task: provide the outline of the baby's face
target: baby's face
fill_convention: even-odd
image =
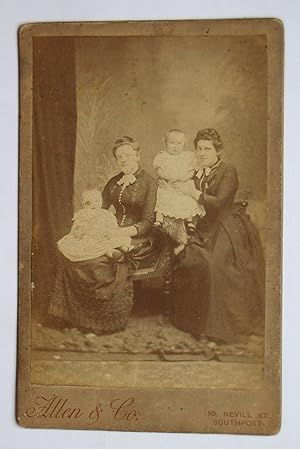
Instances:
[[[185,144],[185,138],[184,134],[177,132],[173,132],[168,135],[166,141],[166,151],[170,154],[177,154],[183,151]]]

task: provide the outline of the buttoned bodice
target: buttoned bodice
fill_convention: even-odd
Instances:
[[[154,211],[156,200],[157,185],[153,178],[141,168],[134,174],[136,179],[134,183],[127,185],[124,189],[124,184],[119,185],[118,182],[123,176],[123,172],[112,178],[106,185],[103,191],[103,208],[109,208],[112,204],[116,211],[116,216],[118,225],[124,227],[133,225],[137,228],[138,236],[144,236],[149,232],[154,221],[155,216]]]

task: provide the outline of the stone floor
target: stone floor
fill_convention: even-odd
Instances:
[[[196,340],[193,336],[174,327],[167,316],[157,310],[140,309],[133,313],[125,330],[114,334],[99,336],[92,333],[85,333],[76,328],[55,329],[48,327],[37,321],[33,322],[32,331],[32,382],[37,384],[52,385],[75,385],[117,387],[132,387],[205,388],[225,388],[250,389],[261,388],[263,384],[263,338],[255,335],[243,338],[239,343],[228,345]]]
[[[217,360],[244,361],[262,361],[263,353],[263,338],[255,335],[250,336],[235,344],[217,344],[213,342],[197,341],[193,336],[174,327],[168,318],[162,314],[136,315],[131,317],[127,327],[124,331],[109,335],[96,335],[92,333],[85,333],[76,328],[56,329],[47,327],[37,322],[33,323],[32,332],[32,349],[40,351],[48,351],[77,352],[103,355],[108,354],[114,354],[117,361],[120,354],[126,354],[127,358],[135,360],[136,355],[156,355],[164,360],[171,356],[198,355],[198,359],[202,355],[204,360],[212,358]]]

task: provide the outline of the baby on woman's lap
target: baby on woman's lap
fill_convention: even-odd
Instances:
[[[83,207],[74,214],[72,227],[69,233],[57,242],[57,246],[61,253],[68,259],[73,262],[89,260],[105,255],[109,257],[115,258],[120,258],[120,250],[125,253],[129,251],[133,248],[130,237],[124,235],[118,225],[116,217],[106,209],[102,209],[102,195],[98,189],[83,191],[81,198]]]

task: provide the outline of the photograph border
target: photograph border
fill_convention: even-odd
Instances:
[[[283,25],[278,19],[227,19],[220,20],[153,21],[135,22],[40,23],[23,25],[19,32],[20,64],[20,137],[19,182],[19,294],[18,341],[17,421],[24,427],[90,428],[98,429],[179,432],[266,434],[274,434],[279,431],[281,418],[281,295],[282,179],[283,103]],[[264,390],[220,390],[115,388],[31,385],[30,379],[31,317],[31,294],[33,286],[31,280],[32,198],[32,38],[36,36],[165,36],[209,36],[222,35],[238,36],[249,35],[267,35],[268,84],[267,167],[266,273],[265,374]],[[73,409],[79,409],[78,416],[74,413],[69,419],[36,412],[41,406],[41,398],[49,399],[54,396],[67,401],[65,405]],[[248,414],[260,420],[261,424],[252,428],[233,425],[223,426],[214,424],[214,413],[221,416],[225,410],[234,413]],[[116,409],[112,408],[106,413],[104,404],[111,404],[115,400]],[[119,404],[121,412],[117,413]]]

